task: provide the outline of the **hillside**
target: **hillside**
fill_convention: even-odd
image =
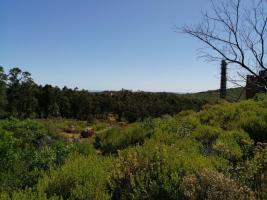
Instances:
[[[224,200],[247,199],[267,199],[267,193],[267,105],[267,95],[259,95],[253,100],[246,100],[235,103],[220,102],[219,104],[205,106],[200,112],[184,111],[172,117],[166,116],[162,118],[150,118],[143,121],[122,126],[116,123],[112,125],[97,121],[91,123],[68,120],[53,121],[39,120],[19,120],[13,119],[0,121],[0,164],[1,168],[0,177],[0,199],[30,200],[63,199],[168,199],[220,199]],[[61,131],[68,132],[73,130],[73,134],[79,134],[79,130],[87,126],[93,126],[97,130],[92,138],[71,141],[63,138],[59,135]]]
[[[192,98],[194,98],[207,101],[210,102],[215,102],[219,100],[219,90],[208,90],[210,91],[205,91],[201,92],[193,93],[184,94],[184,96]],[[240,100],[245,99],[245,90],[243,87],[239,87],[237,88],[231,88],[227,89],[227,97],[226,99],[231,102],[237,101]]]

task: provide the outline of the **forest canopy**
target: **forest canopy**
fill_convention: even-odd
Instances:
[[[32,78],[30,73],[17,68],[13,68],[6,74],[2,66],[0,69],[0,117],[33,118],[61,117],[86,120],[90,120],[96,118],[106,118],[108,114],[113,114],[120,120],[125,120],[131,122],[143,119],[147,117],[158,117],[167,114],[172,115],[186,109],[199,110],[207,101],[183,96],[173,93],[155,93],[138,91],[140,92],[133,92],[128,90],[96,92],[90,92],[86,90],[71,89],[66,87],[61,88],[48,85],[43,86],[36,84]]]

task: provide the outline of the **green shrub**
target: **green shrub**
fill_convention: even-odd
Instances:
[[[179,126],[179,121],[172,117],[168,116],[160,119],[156,119],[155,122],[156,123],[155,128],[155,132],[168,133],[178,134]]]
[[[93,146],[88,140],[83,140],[74,144],[74,151],[79,154],[87,156],[87,155],[91,155],[95,154],[96,156],[97,152],[96,150]]]
[[[217,152],[213,147],[213,145],[216,141],[218,138],[221,133],[222,135],[222,130],[218,128],[215,127],[202,125],[203,126],[199,126],[192,134],[192,137],[196,140],[200,142],[202,145],[201,153],[206,154],[216,154]]]
[[[67,156],[72,150],[72,145],[59,141],[54,140],[49,134],[47,130],[37,122],[30,120],[23,120],[23,121],[13,119],[9,120],[0,120],[0,127],[1,132],[0,137],[0,165],[1,169],[0,174],[0,192],[3,191],[10,193],[18,189],[23,189],[26,187],[30,187],[37,183],[39,177],[43,176],[44,172],[53,166],[61,165]]]
[[[257,197],[257,199],[266,199],[267,197],[267,143],[258,143],[254,150],[254,155],[251,159],[246,161],[240,168],[242,173],[238,174],[238,176],[239,180],[254,190]]]
[[[182,137],[186,137],[191,135],[194,130],[195,130],[201,125],[200,122],[199,118],[195,112],[193,112],[189,115],[185,116],[180,119],[179,118],[175,120],[179,120],[179,122],[178,135]]]
[[[117,149],[118,150],[124,149],[131,145],[142,144],[146,138],[150,137],[151,132],[143,128],[140,124],[136,123],[134,123],[125,128],[118,127],[112,128],[105,132],[100,135],[97,135],[95,141],[95,146],[101,149],[104,154],[113,153],[117,153]]]
[[[221,128],[225,130],[229,130],[242,128],[244,130],[249,133],[250,137],[257,142],[267,142],[267,118],[266,95],[260,95],[257,97],[257,101],[249,100],[236,103],[226,103],[210,106],[212,105],[206,106],[203,110],[199,112],[199,117],[202,124]]]
[[[18,149],[18,145],[19,141],[15,138],[14,138],[12,133],[2,129],[0,131],[0,166],[2,170],[8,168],[10,164],[13,160],[14,161],[18,159],[17,151]]]
[[[180,186],[183,176],[198,171],[203,168],[214,168],[212,161],[198,154],[189,152],[184,152],[176,146],[171,146],[154,143],[156,141],[149,141],[142,146],[134,147],[119,153],[119,158],[115,160],[115,164],[110,181],[110,188],[112,199],[179,199],[182,195]]]
[[[251,139],[249,138],[248,134],[243,131],[240,131],[236,130],[234,131],[225,131],[221,134],[218,137],[218,138],[214,144],[213,147],[221,156],[233,162],[239,161],[243,158],[245,158],[248,156],[249,152],[252,147],[253,143]]]
[[[267,142],[267,114],[263,118],[262,114],[258,114],[254,113],[242,119],[243,120],[239,122],[239,126],[248,133],[249,133],[250,137],[256,142]]]
[[[97,121],[90,123],[87,121],[82,121],[73,119],[59,118],[50,118],[46,119],[42,119],[34,120],[41,124],[47,129],[50,134],[59,139],[63,139],[62,137],[62,133],[79,134],[83,131],[84,131],[86,127],[93,127],[95,131],[98,131],[107,127],[107,123]]]
[[[4,193],[0,194],[0,200],[47,200],[46,195],[47,194],[39,194],[31,189],[24,189],[26,190],[15,191],[10,195],[9,195],[6,193]],[[60,199],[56,197],[53,197],[48,200],[60,200]]]
[[[69,158],[63,166],[59,168],[52,170],[49,174],[39,181],[37,188],[39,194],[46,193],[48,198],[55,196],[65,199],[81,200],[94,199],[108,199],[109,196],[106,190],[106,186],[108,179],[109,171],[112,166],[112,161],[108,158],[102,158],[94,155],[82,156],[74,154],[71,158]]]

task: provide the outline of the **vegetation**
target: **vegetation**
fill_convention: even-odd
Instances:
[[[219,101],[220,99],[220,94],[219,96],[220,91],[218,90],[211,90],[207,91],[194,93],[182,94],[185,96],[190,98],[194,98],[207,101],[210,103],[215,103]],[[226,100],[231,102],[235,102],[240,100],[244,100],[246,97],[246,92],[244,87],[239,87],[235,88],[231,88],[227,89],[226,94]]]
[[[58,166],[62,165],[64,160],[73,147],[73,145],[65,143],[62,141],[54,139],[48,132],[48,131],[37,123],[29,120],[21,121],[13,119],[8,120],[4,120],[0,122],[1,131],[0,138],[0,164],[1,168],[0,177],[0,191],[7,191],[9,192],[19,188],[23,189],[35,185],[40,177],[42,176],[44,171],[48,170],[51,166]]]
[[[88,122],[73,120],[54,119],[56,123],[45,119],[29,120],[6,119],[0,121],[0,159],[1,170],[0,177],[0,199],[39,199],[43,200],[52,199],[228,199],[267,199],[267,193],[267,132],[267,106],[267,95],[258,95],[255,99],[232,103],[224,101],[214,105],[207,105],[200,112],[190,111],[183,111],[174,116],[166,116],[159,118],[148,118],[141,122],[136,122],[128,125],[110,124],[98,121],[93,122],[89,125],[96,127],[95,135],[90,139],[67,140],[63,137],[58,137],[62,130],[75,132],[84,127],[88,126]]]
[[[109,114],[113,114],[118,120],[132,122],[145,119],[147,117],[159,117],[165,114],[173,115],[185,109],[199,110],[208,101],[178,95],[171,93],[160,93],[138,92],[134,92],[126,90],[122,90],[117,92],[110,91],[93,93],[85,90],[72,89],[65,87],[62,89],[49,85],[39,86],[33,81],[29,72],[24,72],[18,68],[12,68],[7,75],[1,66],[0,71],[0,118],[11,117],[24,119],[25,118],[37,118],[62,117],[72,119],[86,120],[90,121],[94,119],[107,119]]]
[[[0,200],[86,200],[90,199],[103,200],[143,200],[153,199],[162,200],[255,200],[267,200],[267,94],[257,94],[254,99],[237,101],[244,98],[243,87],[228,90],[226,96],[226,65],[232,63],[244,70],[252,75],[248,76],[249,89],[266,93],[265,39],[267,31],[266,1],[256,0],[254,5],[243,6],[243,0],[231,0],[218,4],[212,1],[213,16],[204,12],[204,21],[198,26],[185,26],[181,31],[200,40],[216,54],[205,53],[202,55],[210,60],[223,60],[222,67],[221,96],[219,101],[219,91],[211,91],[193,94],[155,93],[138,91],[134,92],[123,89],[119,91],[91,92],[84,90],[37,85],[33,80],[30,73],[14,67],[7,74],[1,66],[0,68]],[[257,92],[251,92],[252,97]]]

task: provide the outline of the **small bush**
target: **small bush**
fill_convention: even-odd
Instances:
[[[125,128],[117,127],[111,129],[101,134],[96,136],[95,145],[97,147],[105,154],[112,153],[117,153],[117,150],[121,150],[126,148],[131,145],[142,144],[146,138],[150,137],[151,132],[143,128],[139,124],[135,123],[136,124],[132,124]]]
[[[206,154],[215,154],[217,153],[213,147],[213,145],[216,141],[218,138],[221,133],[222,135],[222,130],[218,128],[215,127],[202,125],[203,126],[199,126],[192,134],[192,137],[196,140],[200,142],[202,145],[201,153]]]
[[[253,141],[249,138],[248,134],[243,131],[240,131],[236,130],[234,131],[225,131],[221,134],[219,135],[217,140],[216,141],[213,146],[214,149],[217,150],[220,155],[225,158],[233,162],[241,161],[242,157],[244,160],[248,155],[249,152],[252,147]]]
[[[259,114],[255,114],[257,113],[246,116],[248,117],[241,119],[243,120],[239,122],[239,126],[248,133],[249,133],[250,137],[256,142],[267,142],[267,114],[266,112],[266,116],[262,116]]]

